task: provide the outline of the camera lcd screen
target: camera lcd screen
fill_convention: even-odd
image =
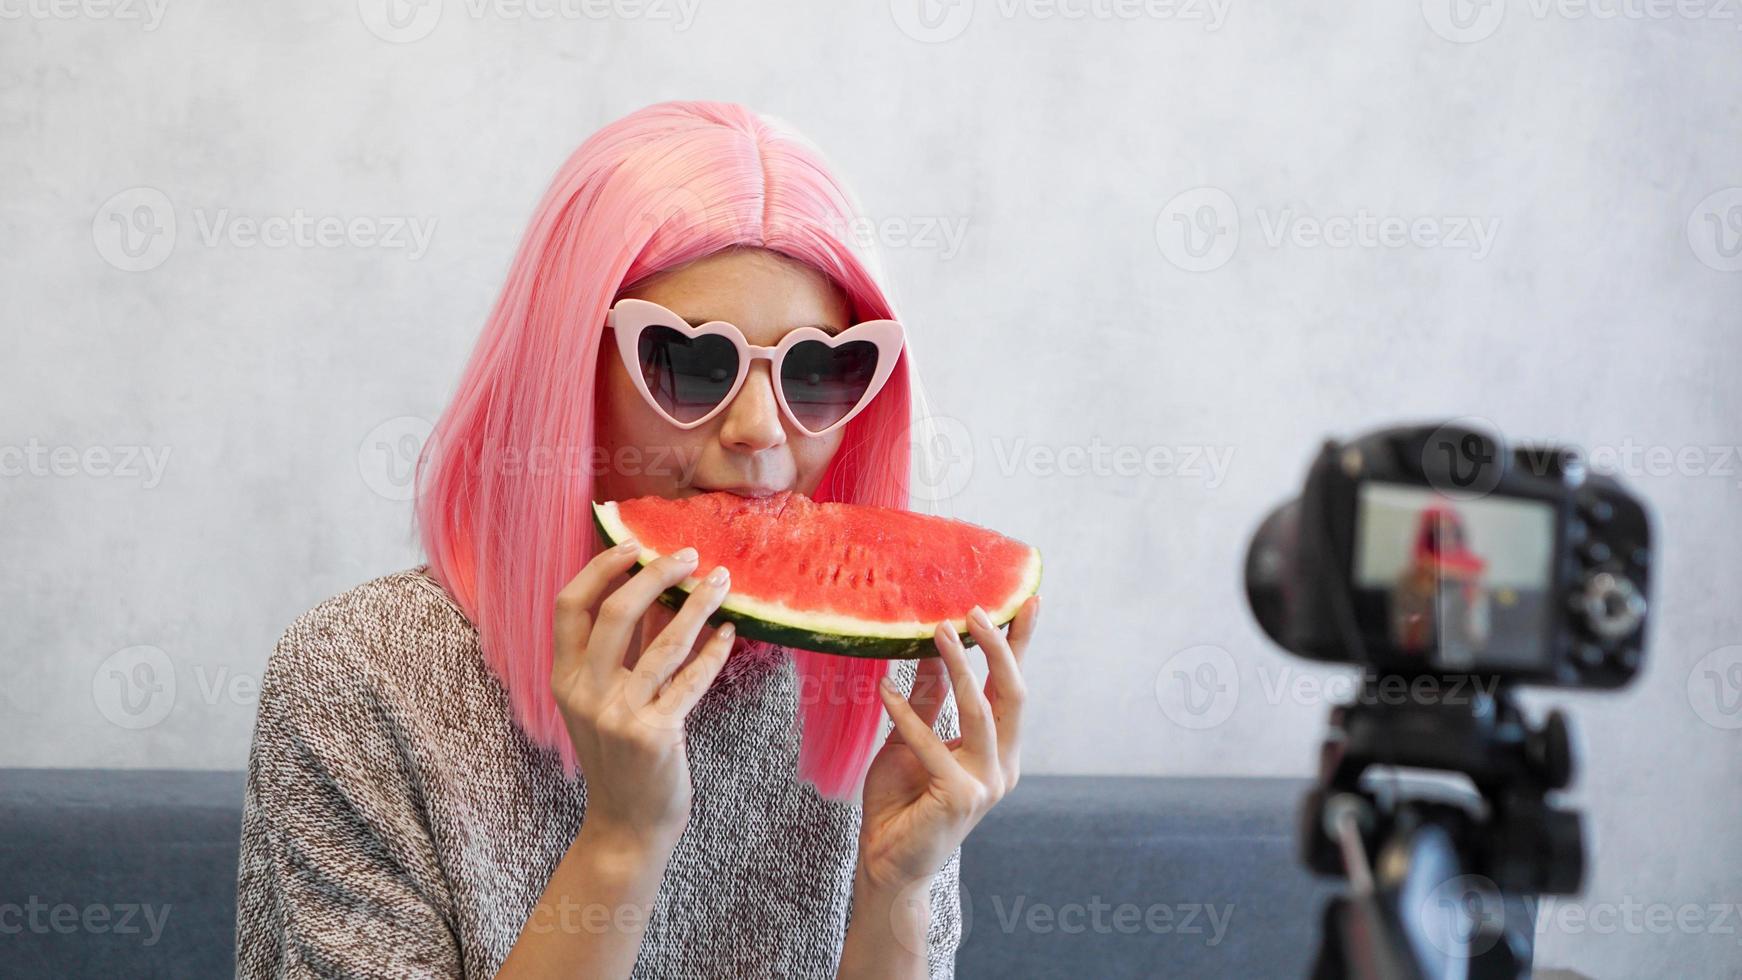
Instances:
[[[1554,506],[1542,501],[1493,496],[1456,501],[1428,487],[1367,481],[1358,490],[1352,578],[1358,615],[1369,643],[1379,644],[1397,658],[1422,660],[1435,670],[1475,672],[1548,669],[1552,661],[1548,643],[1551,618],[1550,595],[1556,524]]]

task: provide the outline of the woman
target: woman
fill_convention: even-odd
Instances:
[[[489,323],[420,467],[419,519],[429,566],[373,581],[317,606],[286,631],[265,675],[250,765],[240,874],[238,971],[243,977],[318,975],[500,977],[950,976],[961,928],[957,878],[961,840],[1018,779],[1022,657],[1039,609],[1031,598],[1005,635],[980,617],[967,624],[988,662],[981,689],[953,632],[940,628],[937,658],[901,663],[891,685],[888,664],[771,648],[704,625],[730,584],[680,552],[635,572],[633,549],[596,552],[588,502],[651,494],[804,492],[818,499],[906,506],[910,352],[898,344],[892,370],[853,374],[794,342],[777,363],[757,357],[734,387],[737,348],[702,350],[683,325],[723,320],[749,345],[772,348],[790,333],[836,336],[865,321],[895,317],[871,271],[842,235],[856,209],[814,148],[740,106],[669,102],[638,111],[593,135],[562,168],[535,216]],[[653,601],[662,590],[691,576],[706,581],[675,614]],[[895,730],[879,739],[884,710]]]
[[[1392,638],[1401,650],[1433,654],[1437,663],[1453,667],[1469,664],[1474,655],[1486,648],[1489,630],[1490,593],[1486,583],[1487,561],[1469,546],[1462,516],[1450,504],[1433,504],[1419,513],[1410,562],[1402,568],[1392,592]]]

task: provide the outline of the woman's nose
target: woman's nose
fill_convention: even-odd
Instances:
[[[771,370],[766,362],[758,362],[752,366],[742,386],[725,412],[720,437],[725,447],[738,451],[752,453],[778,446],[786,441],[786,435],[773,385]]]

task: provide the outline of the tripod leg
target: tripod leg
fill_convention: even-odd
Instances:
[[[1320,933],[1321,939],[1311,978],[1315,980],[1343,980],[1349,975],[1343,958],[1339,910],[1346,901],[1340,897],[1334,897],[1326,904],[1322,918]]]

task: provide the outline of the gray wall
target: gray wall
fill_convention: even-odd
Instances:
[[[1731,6],[1512,3],[1202,4],[873,0],[839,4],[664,0],[638,16],[533,18],[556,1],[432,0],[390,20],[385,2],[16,1],[0,24],[0,253],[5,271],[1,370],[0,765],[239,767],[247,754],[255,681],[282,627],[319,599],[414,560],[403,466],[449,392],[536,199],[557,162],[598,125],[651,101],[682,96],[738,100],[789,120],[822,144],[865,201],[940,421],[941,463],[921,475],[939,509],[1033,540],[1047,556],[1045,625],[1029,670],[1036,695],[1025,759],[1036,772],[1306,774],[1326,717],[1325,671],[1275,653],[1259,638],[1244,608],[1238,573],[1247,531],[1297,480],[1318,438],[1400,418],[1477,415],[1514,433],[1559,438],[1616,458],[1659,509],[1664,546],[1656,643],[1643,681],[1621,695],[1553,697],[1575,709],[1587,765],[1574,796],[1589,809],[1597,867],[1581,909],[1544,926],[1542,961],[1603,977],[1728,974],[1738,967],[1742,792],[1741,431],[1742,157],[1737,18]],[[337,244],[265,244],[250,231],[300,217],[347,222]]]

